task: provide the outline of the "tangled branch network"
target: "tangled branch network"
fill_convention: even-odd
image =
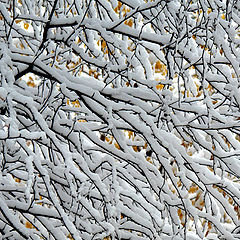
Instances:
[[[191,0],[156,1],[140,0],[0,0],[0,210],[0,234],[3,239],[59,239],[105,239],[130,239],[134,240],[147,239],[239,239],[238,229],[240,216],[240,90],[240,2],[236,0]]]

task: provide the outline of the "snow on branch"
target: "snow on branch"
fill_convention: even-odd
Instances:
[[[0,201],[0,233],[3,239],[171,239],[238,239],[240,219],[240,162],[240,93],[240,57],[240,4],[236,1],[186,1],[98,0],[94,1],[70,0],[55,1],[19,0],[15,1],[1,1],[0,6]]]

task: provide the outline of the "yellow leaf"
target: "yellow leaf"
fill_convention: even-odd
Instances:
[[[212,172],[214,172],[214,170],[210,167],[208,165],[208,169]]]
[[[118,6],[113,10],[117,13],[119,12],[122,5],[122,3],[120,2],[118,2]]]
[[[35,87],[37,85],[32,81],[28,81],[27,84],[29,87]]]
[[[15,182],[20,183],[21,181],[21,179],[17,178],[15,178]]]
[[[231,198],[229,198],[228,201],[232,206],[233,204],[233,199]]]
[[[190,151],[189,151],[186,153],[190,156],[192,156],[194,154]]]
[[[29,27],[29,23],[24,23],[24,28],[27,30]]]
[[[208,229],[205,235],[206,238],[209,233],[209,231]]]
[[[191,188],[187,191],[190,193],[195,193],[198,189],[198,187],[197,186],[194,186],[190,187]]]
[[[221,17],[224,21],[225,18],[225,15],[223,13]]]
[[[181,209],[178,209],[178,215],[181,220],[183,218],[183,214]]]
[[[202,208],[205,204],[206,203],[202,200],[200,203],[200,205]]]
[[[80,104],[78,100],[74,101],[72,103],[74,107],[80,107]]]
[[[151,157],[147,157],[147,159],[146,160],[150,163],[152,164],[153,163],[151,159]]]
[[[91,68],[89,71],[89,74],[90,76],[94,74],[94,72]]]
[[[131,19],[127,20],[124,22],[124,24],[129,26],[130,27],[134,26],[133,25],[133,20]]]
[[[67,238],[73,240],[75,239],[70,235],[72,234],[68,234]]]
[[[98,78],[100,74],[101,73],[96,73],[95,71],[94,76],[94,78],[97,79],[98,79]]]
[[[120,150],[120,147],[118,143],[116,143],[114,144],[116,148]]]
[[[160,61],[157,61],[155,65],[155,72],[158,73],[161,71],[162,67],[162,65]]]
[[[156,85],[156,87],[157,90],[161,90],[165,87],[164,86],[163,84],[160,84]]]
[[[211,229],[212,227],[212,225],[210,221],[208,223],[208,229]]]
[[[132,146],[132,147],[135,152],[139,152],[138,149],[138,147],[136,146]]]
[[[235,138],[237,140],[240,142],[240,135],[236,135]]]
[[[201,195],[201,192],[198,192],[196,197],[195,201],[198,201]]]
[[[180,180],[177,182],[177,186],[180,187],[182,186],[182,184]]]
[[[21,49],[24,49],[24,44],[23,46],[22,42],[19,44]]]
[[[29,222],[27,221],[25,224],[26,228],[32,229],[33,227],[33,225]]]
[[[130,9],[125,7],[124,5],[123,12],[123,17],[125,17],[128,11],[129,13],[130,11]]]
[[[104,48],[106,47],[106,41],[102,40],[104,41],[101,41],[101,47]]]
[[[126,131],[128,135],[129,140],[131,137],[134,141],[135,135],[136,134],[132,131]]]
[[[40,194],[39,199],[39,200],[43,200],[43,198]],[[40,205],[44,205],[43,204],[42,202],[40,202],[36,204]]]
[[[23,20],[15,20],[15,21],[17,24],[21,22]]]
[[[108,237],[106,237],[102,240],[111,240],[111,237],[109,235]]]
[[[133,20],[131,18],[128,22],[128,26],[132,27],[133,25]]]
[[[193,74],[192,77],[194,78],[198,78],[198,75],[197,74]]]
[[[162,75],[166,75],[167,73],[167,69],[165,65],[161,62],[158,60],[155,65],[155,73],[161,73]]]

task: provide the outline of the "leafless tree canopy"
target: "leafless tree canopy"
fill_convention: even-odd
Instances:
[[[139,239],[237,239],[240,214],[240,92],[240,2],[236,0],[155,0],[0,0],[0,180],[0,234],[3,239],[17,240],[26,239],[81,239],[86,240]]]

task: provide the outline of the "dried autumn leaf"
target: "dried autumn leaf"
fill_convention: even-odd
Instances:
[[[25,223],[25,227],[31,229],[33,228],[33,225],[29,222],[28,221]]]
[[[194,186],[190,187],[191,188],[187,191],[190,193],[195,193],[198,189],[198,187],[197,186]]]
[[[40,194],[39,199],[40,200],[44,199],[43,198]],[[40,202],[36,204],[40,205],[44,205],[43,204],[42,202]]]
[[[28,81],[27,84],[29,87],[36,87],[36,84],[32,81]]]
[[[120,147],[118,143],[115,143],[114,146],[118,149],[120,150]]]
[[[164,86],[163,84],[160,84],[156,85],[156,87],[157,90],[161,90],[165,87]]]
[[[111,236],[107,236],[109,237],[106,237],[102,240],[111,240]]]
[[[128,131],[128,135],[129,139],[133,136],[133,132],[132,131]]]
[[[106,46],[106,41],[102,40],[101,43],[101,47],[104,49]]]
[[[177,182],[177,186],[180,187],[182,186],[182,184],[180,180]]]
[[[155,64],[155,73],[161,73],[164,77],[167,73],[167,69],[165,65],[161,62],[158,60]]]
[[[229,198],[228,201],[232,206],[233,204],[233,199],[231,198]]]
[[[129,26],[130,27],[134,26],[133,25],[133,20],[131,19],[127,20],[124,22],[124,24]]]
[[[14,182],[20,183],[21,181],[21,179],[17,178],[13,179],[16,181]]]
[[[122,3],[118,1],[118,4],[116,8],[114,9],[115,13],[119,13],[120,9],[122,5]]]
[[[67,238],[73,240],[74,240],[74,239],[71,234],[68,234]]]
[[[177,212],[180,219],[181,220],[182,220],[184,216],[181,209],[177,209],[179,210]]]
[[[139,152],[139,150],[138,146],[132,146],[132,147],[135,152]]]
[[[29,27],[29,23],[24,23],[24,29],[26,29],[26,31]]]
[[[153,162],[151,158],[152,157],[147,157],[147,159],[146,160],[150,163],[152,164]]]
[[[155,71],[156,73],[160,73],[162,68],[162,65],[160,61],[157,61],[155,65]]]

